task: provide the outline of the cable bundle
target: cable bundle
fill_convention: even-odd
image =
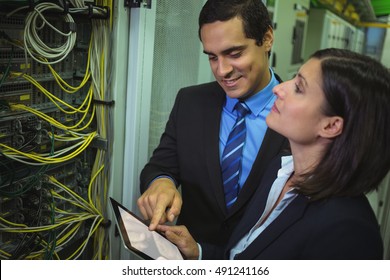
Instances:
[[[24,33],[24,39],[25,49],[33,59],[42,64],[54,64],[64,60],[73,49],[75,45],[77,35],[74,20],[70,14],[63,15],[65,22],[69,23],[69,32],[65,33],[61,31],[54,26],[44,17],[43,12],[52,11],[63,12],[63,8],[56,4],[48,2],[44,2],[35,6],[33,11],[28,14],[26,19]],[[42,30],[46,26],[50,27],[52,30],[66,38],[66,40],[64,44],[60,46],[49,46],[44,42],[43,42],[39,36],[38,31]]]
[[[0,259],[75,259],[87,257],[94,259],[106,259],[110,257],[109,229],[107,225],[107,199],[110,180],[112,148],[112,108],[104,103],[112,101],[110,52],[111,48],[111,26],[108,20],[86,16],[81,18],[90,20],[92,29],[89,48],[76,50],[85,53],[86,67],[79,85],[67,82],[62,76],[62,61],[72,52],[76,41],[75,24],[71,15],[78,14],[77,20],[91,7],[95,10],[99,8],[84,4],[84,0],[59,0],[57,4],[49,2],[39,2],[25,18],[24,43],[6,38],[13,47],[24,48],[26,64],[28,53],[36,62],[47,65],[41,68],[51,74],[63,94],[75,94],[74,98],[66,98],[56,95],[52,88],[45,85],[48,75],[43,78],[33,71],[29,74],[8,69],[2,83],[7,79],[18,82],[27,82],[33,86],[35,94],[39,93],[55,111],[42,109],[41,104],[25,104],[13,101],[6,103],[9,111],[14,115],[20,112],[20,116],[32,115],[31,119],[38,119],[41,125],[21,126],[20,133],[26,136],[26,142],[16,147],[0,142],[0,166],[6,173],[2,172],[0,179],[0,205],[7,203],[18,206],[9,207],[10,211],[0,211],[0,238],[5,237],[0,245]],[[93,140],[106,140],[107,147],[89,149]],[[64,32],[57,29],[63,18],[69,26],[69,32]],[[112,0],[96,0],[97,4],[106,5],[112,11]],[[33,8],[25,6],[8,13],[7,18],[23,9]],[[54,33],[57,41],[52,40],[48,41],[44,35],[53,37]],[[14,59],[13,50],[7,66],[11,65]],[[50,24],[48,15],[58,15]],[[35,141],[38,136],[45,141]],[[39,200],[32,200],[34,194]],[[63,168],[72,165],[73,169]],[[79,37],[83,35],[80,29]],[[70,2],[71,7],[66,6]]]

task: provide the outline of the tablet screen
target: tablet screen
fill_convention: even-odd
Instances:
[[[153,259],[163,260],[164,259],[171,260],[184,259],[177,247],[162,235],[154,231],[149,231],[148,226],[143,222],[133,213],[116,202],[116,206],[118,211],[113,211],[117,214],[119,214],[121,222],[117,221],[119,229],[126,247],[141,256],[146,255]],[[143,254],[139,254],[140,251]]]

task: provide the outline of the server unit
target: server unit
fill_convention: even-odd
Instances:
[[[109,120],[107,116],[110,103],[104,89],[106,73],[102,59],[109,47],[108,38],[109,9],[89,2],[71,1],[0,1],[0,259],[101,259],[106,257],[107,243],[105,230],[106,218],[105,201],[109,164]]]
[[[276,0],[269,9],[273,18],[274,24],[274,42],[271,60],[271,64],[277,74],[284,80],[290,79],[298,70],[304,61],[303,56],[303,51],[306,39],[308,13],[310,5],[310,0],[284,1]]]
[[[308,24],[307,37],[304,53],[305,60],[314,52],[319,49],[330,48],[338,48],[347,49],[361,53],[363,52],[364,40],[364,31],[354,26],[330,11],[325,9],[310,9]]]

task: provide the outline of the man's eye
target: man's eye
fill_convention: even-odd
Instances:
[[[238,53],[234,53],[230,54],[231,57],[236,58],[240,57],[242,53],[240,52],[236,52]]]

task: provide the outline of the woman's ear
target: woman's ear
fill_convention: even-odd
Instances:
[[[324,123],[320,132],[320,136],[326,138],[333,138],[339,135],[343,132],[343,122],[344,122],[343,118],[342,118],[338,116],[333,116],[331,117],[327,117],[324,119]]]

